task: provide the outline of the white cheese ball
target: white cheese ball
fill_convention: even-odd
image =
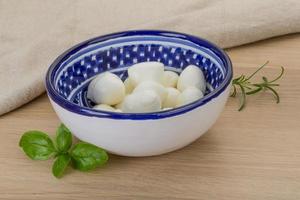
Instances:
[[[124,82],[125,88],[126,95],[127,94],[129,94],[133,91],[134,87],[134,86],[130,78],[128,78],[130,77],[126,78]]]
[[[100,75],[102,74],[98,75],[89,83],[87,93],[87,98],[93,101],[94,102],[95,102],[94,97],[94,91],[95,85],[97,81],[96,79],[100,76],[102,76]]]
[[[206,83],[205,78],[203,73],[200,68],[194,65],[189,65],[182,71],[178,79],[177,85],[177,89],[181,91],[182,92],[187,88],[192,86],[197,88],[201,90],[203,94],[204,92],[205,94],[206,87]]]
[[[122,107],[123,101],[119,103],[114,106],[116,109],[122,109]],[[126,98],[125,96],[124,98]]]
[[[112,112],[116,112],[116,110],[112,107],[110,105],[104,104],[98,104],[100,105],[95,105],[93,108],[97,110],[108,111]]]
[[[180,94],[180,91],[174,88],[170,87],[165,89],[167,90],[167,96],[166,98],[163,102],[163,103],[162,107],[165,108],[171,108],[175,107],[177,103],[177,99]]]
[[[128,68],[128,75],[133,85],[133,86],[137,86],[139,84],[144,81],[152,81],[160,83],[162,83],[163,78],[164,66],[162,63],[156,62],[144,62],[136,64]]]
[[[156,82],[150,81],[145,81],[141,83],[133,90],[133,93],[139,93],[137,92],[147,91],[147,90],[155,92],[160,98],[162,103],[164,101],[167,96],[167,91],[165,87],[164,87],[160,84]]]
[[[191,103],[203,97],[203,93],[198,88],[194,87],[188,87],[179,95],[178,96],[177,100],[176,107],[183,106],[183,105]]]
[[[97,104],[101,104],[114,105],[120,103],[123,99],[125,95],[125,88],[124,84],[120,78],[116,75],[112,73],[109,72],[105,72],[105,73],[98,75],[90,84],[88,88],[88,90],[87,97]]]
[[[155,92],[151,91],[147,90],[149,91],[142,91],[137,93],[133,93],[129,95],[126,96],[122,104],[122,111],[125,113],[139,113],[156,112],[161,110],[161,102],[160,98]]]
[[[175,87],[177,86],[178,76],[179,78],[178,74],[172,71],[165,71],[163,75],[163,85],[166,87]]]

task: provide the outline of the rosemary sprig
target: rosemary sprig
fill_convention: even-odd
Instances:
[[[262,78],[262,82],[256,83],[252,83],[251,80],[253,77],[269,63],[269,61],[265,63],[249,76],[243,75],[243,74],[240,76],[232,80],[233,92],[232,90],[231,97],[236,97],[239,88],[241,92],[240,105],[240,106],[238,110],[240,111],[245,107],[246,103],[246,99],[247,95],[251,95],[255,94],[259,92],[268,90],[272,92],[276,100],[276,104],[280,102],[280,98],[278,92],[273,88],[279,86],[279,84],[275,83],[275,82],[281,78],[284,73],[284,69],[285,68],[281,67],[281,71],[279,75],[274,79],[270,81],[264,75]]]

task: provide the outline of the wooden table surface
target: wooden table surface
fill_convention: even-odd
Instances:
[[[286,70],[279,91],[281,98],[281,104],[275,104],[272,96],[268,93],[250,97],[246,109],[241,112],[237,112],[238,104],[236,99],[230,98],[224,111],[214,126],[202,137],[192,144],[178,151],[161,156],[142,158],[134,158],[111,156],[107,166],[88,173],[84,173],[69,169],[66,175],[60,180],[53,177],[51,173],[51,167],[52,161],[33,161],[28,159],[18,146],[18,142],[23,132],[29,129],[36,129],[43,130],[53,135],[59,122],[45,95],[15,111],[0,117],[1,138],[0,143],[0,199],[56,199],[110,199],[170,199],[175,200],[184,199],[193,200],[204,199],[208,200],[217,199],[239,200],[254,199],[287,200],[300,199],[300,54],[300,34],[272,39],[228,50],[233,63],[235,76],[241,73],[250,73],[267,60],[271,61],[270,66],[263,72],[269,76],[276,75],[279,71],[278,67],[283,65]]]

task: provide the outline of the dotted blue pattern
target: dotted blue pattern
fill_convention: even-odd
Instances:
[[[140,45],[130,45],[119,47],[97,52],[86,56],[74,63],[64,68],[62,75],[58,79],[57,91],[65,98],[69,98],[70,93],[74,90],[76,91],[71,99],[74,103],[90,107],[93,104],[86,99],[86,90],[89,83],[81,84],[86,80],[100,73],[113,70],[119,68],[123,68],[140,62],[151,61],[157,61],[162,63],[166,66],[174,68],[175,71],[182,70],[187,66],[191,64],[198,66],[204,73],[207,82],[211,85],[213,89],[217,88],[223,80],[223,75],[220,70],[210,59],[203,56],[192,51],[177,47],[172,47],[155,44]],[[127,69],[115,73],[123,80],[127,77]]]

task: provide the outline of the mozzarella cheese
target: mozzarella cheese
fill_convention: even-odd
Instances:
[[[164,70],[164,66],[162,63],[156,62],[143,62],[134,65],[128,68],[128,75],[134,87],[144,81],[152,81],[160,83],[162,83]]]
[[[97,104],[101,104],[114,105],[120,103],[123,99],[125,95],[125,88],[124,84],[120,78],[116,75],[109,72],[105,72],[105,73],[98,75],[90,84],[88,88],[88,90],[87,97]]]
[[[141,83],[134,89],[133,93],[137,93],[143,91],[147,91],[147,90],[155,92],[160,98],[161,100],[161,102],[163,102],[167,96],[167,91],[165,87],[164,87],[160,84],[156,82],[152,81],[145,81]]]
[[[195,87],[199,89],[203,93],[205,93],[206,87],[206,83],[204,75],[200,68],[194,65],[189,65],[182,71],[178,79],[177,85],[177,89],[181,91],[182,93],[186,88],[191,87]]]
[[[110,105],[104,104],[98,104],[100,105],[95,105],[93,108],[97,110],[108,111],[112,112],[116,112],[115,108],[111,107]]]
[[[165,71],[163,74],[163,85],[166,87],[173,87],[175,88],[177,86],[178,76],[179,78],[178,74],[172,71]]]
[[[177,103],[177,99],[180,94],[180,91],[174,88],[170,87],[165,89],[167,89],[167,96],[165,100],[163,102],[163,106],[161,107],[166,108],[173,108],[175,107]]]
[[[193,102],[203,97],[203,93],[198,88],[194,87],[188,87],[180,94],[178,96],[176,104],[176,107],[182,106]]]
[[[149,91],[142,91],[137,93],[133,93],[125,97],[125,98],[122,104],[122,111],[126,113],[139,113],[156,112],[161,110],[161,101],[159,96],[153,91],[147,90]]]

